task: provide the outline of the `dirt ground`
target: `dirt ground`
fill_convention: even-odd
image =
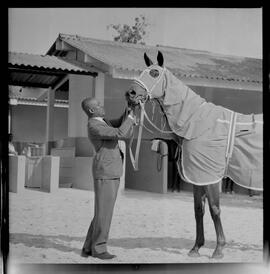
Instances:
[[[118,256],[108,262],[112,264],[135,263],[206,263],[242,262],[261,263],[263,259],[263,211],[262,196],[251,197],[243,195],[221,194],[222,221],[227,243],[224,253],[224,258],[218,260],[210,258],[215,247],[216,237],[208,207],[204,218],[205,236],[205,246],[200,249],[201,256],[197,258],[191,258],[187,254],[194,243],[195,235],[195,221],[193,209],[193,198],[192,193],[188,192],[161,194],[139,191],[120,189],[115,207],[108,246],[108,250]],[[79,255],[91,220],[93,216],[94,193],[90,191],[60,188],[56,193],[48,193],[31,189],[25,189],[23,193],[10,193],[10,200],[9,204],[10,212],[10,263],[63,263],[90,264],[109,263],[92,257],[84,258]]]

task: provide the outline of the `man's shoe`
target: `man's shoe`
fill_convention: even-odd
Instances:
[[[86,251],[83,247],[81,254],[81,256],[86,258],[87,257],[92,256],[92,252],[90,251]]]
[[[112,259],[116,257],[116,255],[113,255],[108,252],[103,252],[105,253],[100,253],[92,254],[92,257],[98,258],[104,260],[108,259]]]

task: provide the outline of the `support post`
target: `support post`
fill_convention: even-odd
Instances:
[[[48,192],[54,192],[58,190],[59,188],[59,179],[60,161],[60,157],[56,156],[46,156],[42,158],[42,174],[41,189],[42,189]]]
[[[48,89],[47,104],[46,123],[46,155],[48,155],[50,154],[50,150],[54,136],[54,108],[55,94],[55,90],[51,88]]]
[[[105,81],[105,74],[103,73],[99,73],[97,77],[94,78],[95,80],[94,96],[99,100],[103,107],[104,105],[104,97]]]
[[[11,107],[12,106],[8,105],[8,132],[10,135],[11,131]]]

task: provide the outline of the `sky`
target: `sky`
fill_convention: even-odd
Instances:
[[[160,45],[191,49],[202,50],[229,55],[241,56],[257,58],[262,58],[262,9],[258,8],[253,9],[243,8],[228,8],[224,9],[220,8],[10,8],[8,12],[9,40],[9,51],[16,52],[22,52],[36,54],[45,54],[49,49],[56,39],[59,33],[71,34],[75,34],[87,37],[108,40],[113,40],[113,34],[116,34],[113,30],[106,27],[110,24],[124,24],[133,25],[135,17],[137,17],[141,14],[145,16],[149,24],[148,31],[145,41],[147,45]]]

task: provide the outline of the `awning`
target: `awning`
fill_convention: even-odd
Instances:
[[[97,72],[93,72],[87,65],[87,64],[65,58],[58,57],[45,55],[37,55],[21,53],[11,53],[10,51],[8,62],[8,83],[9,85],[45,88],[54,88],[57,84],[61,82],[67,74],[73,74],[90,75],[94,77],[97,77]]]

